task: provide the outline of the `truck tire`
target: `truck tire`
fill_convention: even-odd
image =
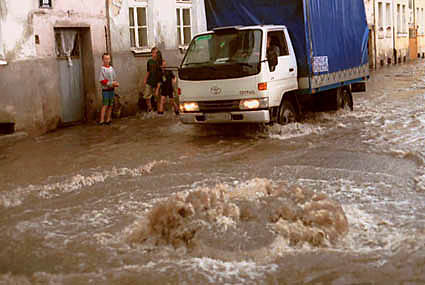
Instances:
[[[336,102],[337,106],[337,110],[342,108],[343,109],[351,109],[349,110],[353,111],[353,100],[352,93],[349,87],[348,86],[346,87],[342,87],[337,90]]]
[[[294,106],[290,100],[284,98],[279,109],[278,118],[278,123],[282,125],[285,125],[297,121],[297,114],[296,110]]]

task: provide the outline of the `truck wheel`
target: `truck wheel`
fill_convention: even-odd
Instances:
[[[353,100],[352,93],[349,87],[338,88],[336,99],[337,103],[337,109],[342,109],[340,108],[347,109],[349,108],[352,112],[353,110]]]
[[[279,109],[278,119],[278,123],[282,125],[285,125],[296,121],[297,119],[297,114],[293,105],[290,100],[284,98]]]

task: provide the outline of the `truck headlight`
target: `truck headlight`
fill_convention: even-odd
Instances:
[[[259,98],[257,99],[244,99],[240,101],[239,108],[242,110],[246,110],[261,109],[268,108],[268,98]]]
[[[180,111],[183,112],[194,112],[199,111],[199,107],[198,103],[194,102],[185,102],[180,104]]]

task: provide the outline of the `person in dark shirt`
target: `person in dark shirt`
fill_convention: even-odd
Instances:
[[[270,67],[270,71],[274,71],[278,62],[278,58],[280,55],[280,48],[276,45],[274,40],[270,34],[267,37],[267,50],[266,48],[267,58],[268,60],[274,64],[271,66]]]
[[[163,114],[164,109],[164,105],[168,97],[171,105],[173,106],[175,114],[178,115],[179,113],[178,107],[173,97],[174,89],[173,85],[176,83],[176,77],[173,73],[172,71],[164,69],[166,68],[166,64],[165,60],[162,60],[162,70],[161,91],[161,96],[160,103],[158,111],[158,114]]]
[[[152,96],[155,96],[156,101],[159,107],[159,89],[161,81],[161,70],[160,65],[158,61],[158,56],[159,50],[155,47],[151,49],[152,58],[148,60],[147,65],[147,73],[144,80],[145,87],[143,97],[146,101],[148,109],[148,113],[152,111],[152,107],[151,100]]]

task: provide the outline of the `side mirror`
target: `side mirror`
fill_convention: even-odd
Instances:
[[[267,59],[270,71],[274,71],[278,63],[278,58],[277,54],[274,50],[270,50],[272,51],[267,52]]]

